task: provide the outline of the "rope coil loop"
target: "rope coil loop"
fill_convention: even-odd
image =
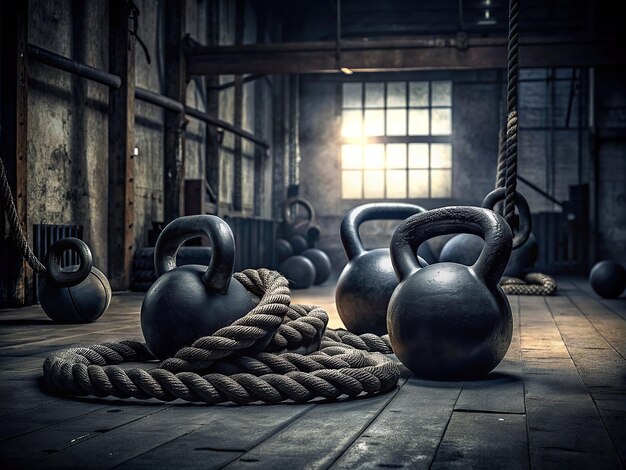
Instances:
[[[318,306],[292,304],[287,280],[277,272],[259,268],[234,274],[258,303],[247,315],[209,336],[201,338],[152,369],[137,368],[124,370],[117,364],[151,361],[155,359],[144,343],[133,341],[110,342],[85,348],[75,348],[55,353],[46,359],[43,366],[44,377],[53,388],[67,395],[147,399],[154,398],[164,401],[182,400],[212,404],[227,402],[245,404],[254,402],[277,403],[288,400],[300,403],[318,398],[335,399],[344,396],[373,395],[387,392],[396,387],[399,377],[399,367],[384,354],[392,354],[388,336],[379,337],[371,334],[358,336],[343,330],[326,330],[329,315]],[[254,344],[272,330],[274,335],[270,344],[264,351],[254,352]]]

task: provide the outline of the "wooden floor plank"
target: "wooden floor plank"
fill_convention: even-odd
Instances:
[[[236,407],[221,406],[205,407],[201,412],[199,407],[188,408],[174,407],[158,415],[157,420],[149,426],[167,426],[172,423],[184,422],[199,425],[195,431],[158,446],[124,463],[124,468],[144,468],[148,469],[173,467],[178,468],[197,468],[200,461],[203,468],[220,468],[238,458],[251,449],[311,410],[314,405],[304,405],[287,404],[271,406],[259,405]]]
[[[568,297],[547,298],[546,301],[571,357],[580,375],[595,402],[624,465],[626,465],[626,392],[626,361],[617,349],[601,333],[600,328],[620,345],[626,343],[626,328],[623,321],[611,314],[607,320],[603,315],[599,318],[607,323],[605,325],[600,321],[592,323],[590,317],[584,314]],[[580,303],[590,312],[592,317],[601,312],[599,308],[590,309],[589,303],[581,300]],[[616,324],[610,320],[617,320],[621,325]],[[615,328],[611,332],[610,325]]]
[[[341,456],[332,467],[337,469],[360,468],[384,468],[401,467],[421,469],[429,468],[461,390],[461,384],[424,381],[411,378],[382,412],[363,432]]]
[[[525,469],[529,468],[529,459],[525,415],[470,412],[454,412],[438,450],[431,468],[436,469],[441,469],[453,467],[468,468],[492,468]]]
[[[390,402],[397,392],[393,392],[369,398],[335,402],[317,405],[307,413],[234,461],[226,468],[327,468],[359,437],[364,430]],[[288,449],[298,449],[295,452]]]
[[[621,468],[620,461],[602,420],[569,354],[558,329],[542,297],[520,297],[521,345],[524,381],[526,392],[526,406],[531,466],[539,468]]]

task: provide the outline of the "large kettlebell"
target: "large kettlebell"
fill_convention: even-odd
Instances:
[[[241,283],[232,277],[235,255],[235,243],[231,229],[221,218],[210,215],[197,215],[178,218],[167,225],[158,238],[155,249],[154,262],[158,278],[147,292],[141,307],[141,326],[148,348],[159,360],[171,357],[182,347],[191,345],[195,341],[233,323],[254,308],[254,301]],[[176,252],[184,241],[201,235],[208,236],[212,246],[212,256],[208,267],[199,265],[176,266]],[[266,342],[272,339],[269,335]]]
[[[88,323],[96,321],[107,309],[111,300],[111,287],[105,275],[92,265],[92,255],[90,249],[82,240],[75,238],[64,238],[51,245],[48,251],[44,262],[47,269],[47,275],[43,279],[39,289],[39,297],[40,303],[46,315],[54,321],[60,323]],[[79,265],[60,268],[61,255],[67,250],[74,250],[79,255]]]
[[[512,232],[504,219],[491,210],[473,207],[447,207],[412,216],[401,224],[393,235],[391,243],[391,259],[400,283],[394,292],[389,303],[387,323],[393,351],[405,366],[419,377],[439,379],[461,379],[481,376],[493,370],[506,354],[512,338],[512,316],[508,301],[498,283],[506,266],[512,245]],[[420,244],[432,237],[457,232],[469,232],[484,237],[485,245],[477,261],[471,266],[442,262],[422,268],[415,259],[415,251]]]
[[[398,283],[390,259],[388,248],[365,250],[359,232],[360,224],[370,220],[401,220],[426,210],[419,206],[407,203],[387,203],[370,203],[359,206],[349,211],[343,219],[340,229],[341,239],[349,261],[339,278],[336,290],[336,304],[339,315],[347,329],[356,334],[371,333],[382,335],[387,333],[386,322],[387,306],[392,293]]]

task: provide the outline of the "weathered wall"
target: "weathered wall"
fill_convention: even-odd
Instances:
[[[107,256],[107,223],[108,155],[107,141],[108,129],[108,88],[41,64],[31,62],[29,66],[28,133],[28,225],[39,224],[75,224],[84,226],[84,238],[92,249],[95,265],[106,270]],[[96,67],[108,69],[108,23],[101,20],[108,17],[108,3],[99,1],[72,1],[30,0],[29,42]]]

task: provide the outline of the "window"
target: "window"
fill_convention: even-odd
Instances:
[[[451,182],[452,150],[450,141],[451,133],[452,85],[450,81],[399,81],[393,82],[343,83],[341,136],[342,199],[368,199],[443,198],[451,196]]]

